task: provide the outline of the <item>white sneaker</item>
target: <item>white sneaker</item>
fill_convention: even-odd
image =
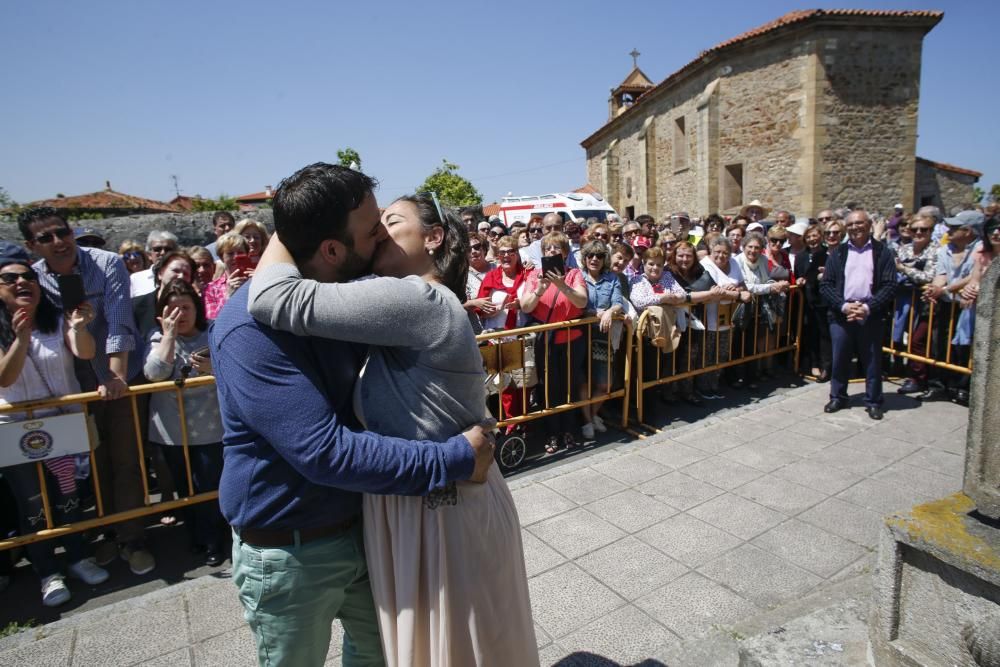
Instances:
[[[41,583],[42,601],[43,605],[49,607],[53,607],[61,605],[70,600],[71,594],[64,582],[61,574],[55,574],[44,578]]]
[[[592,418],[592,422],[594,429],[598,432],[603,433],[607,431],[607,428],[603,420],[600,416],[595,414]]]
[[[595,437],[595,428],[592,423],[584,424],[581,430],[583,436],[585,440],[593,440]]]
[[[100,584],[106,581],[109,577],[109,573],[102,568],[96,565],[92,559],[83,559],[69,566],[68,571],[71,576],[81,580],[87,584],[92,586]]]

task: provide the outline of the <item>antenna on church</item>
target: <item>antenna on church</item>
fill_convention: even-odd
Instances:
[[[177,175],[171,175],[170,177],[173,183],[174,189],[177,196],[180,196],[179,185],[178,179]]]
[[[641,54],[637,49],[633,48],[633,50],[628,54],[632,57],[633,61],[633,67],[637,69],[637,59]]]

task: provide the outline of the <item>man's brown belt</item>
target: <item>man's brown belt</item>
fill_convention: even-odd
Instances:
[[[356,523],[358,517],[352,517],[343,521],[331,525],[307,528],[295,530],[291,529],[265,529],[243,528],[236,531],[242,542],[255,547],[272,548],[300,545],[320,539],[337,535],[346,531]],[[298,539],[296,542],[296,533],[298,533]]]

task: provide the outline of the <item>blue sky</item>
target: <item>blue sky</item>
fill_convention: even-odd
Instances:
[[[335,161],[336,149],[351,145],[362,154],[364,170],[381,180],[380,202],[414,189],[444,158],[457,163],[490,202],[504,195],[564,191],[585,184],[585,157],[579,142],[606,122],[608,93],[631,69],[630,49],[639,49],[641,67],[656,83],[713,45],[792,10],[818,6],[812,2],[522,2],[288,2],[91,1],[5,0],[0,9],[3,102],[0,106],[0,184],[18,201],[96,191],[109,179],[116,190],[166,201],[174,195],[171,176],[176,174],[182,194],[253,193],[315,160]],[[994,118],[1000,95],[996,82],[995,27],[1000,24],[1000,1],[883,2],[868,0],[863,8],[944,9],[946,18],[925,38],[917,155],[982,171],[981,187],[1000,182],[1000,135]]]

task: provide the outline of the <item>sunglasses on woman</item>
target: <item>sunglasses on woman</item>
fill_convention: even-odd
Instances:
[[[542,227],[529,227],[527,231],[531,234],[542,234],[544,230],[543,229]]]
[[[610,240],[610,235],[608,234],[593,234],[594,238],[596,238],[606,242]]]
[[[32,282],[37,282],[38,276],[34,270],[30,270],[23,272],[4,272],[0,273],[0,283],[7,285],[14,285],[22,278],[27,281]]]
[[[470,250],[479,251],[483,251],[485,247],[485,244],[481,243],[472,243],[474,244],[470,244]]]
[[[834,237],[839,236],[841,232],[837,231],[828,231],[824,233],[824,236],[829,237]]]
[[[585,255],[585,259],[589,260],[591,259],[598,258],[603,260],[604,258],[604,254],[602,253],[592,252]]]
[[[54,241],[55,238],[64,239],[73,235],[73,231],[68,228],[61,228],[51,232],[47,232],[34,236],[32,240],[38,243],[44,244],[48,244]]]

